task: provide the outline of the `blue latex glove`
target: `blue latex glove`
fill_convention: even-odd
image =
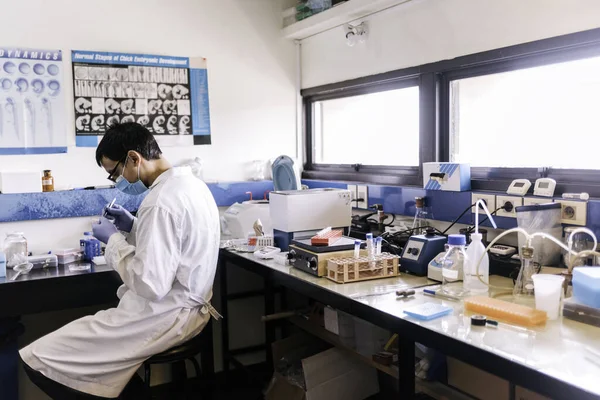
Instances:
[[[111,208],[105,207],[104,210],[105,215],[110,219],[114,219],[114,224],[120,231],[130,233],[134,223],[134,218],[132,214],[120,205],[114,204]]]
[[[99,223],[92,225],[93,231],[93,236],[102,242],[106,244],[109,240],[112,235],[118,232],[117,227],[110,221],[104,217],[100,217]]]

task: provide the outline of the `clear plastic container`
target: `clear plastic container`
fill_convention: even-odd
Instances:
[[[13,267],[28,262],[28,251],[27,240],[22,232],[15,232],[11,233],[8,233],[5,239],[4,244],[4,250],[6,257],[7,267]]]
[[[465,248],[466,240],[465,235],[450,235],[448,238],[448,250],[441,260],[443,281],[442,282],[442,292],[451,295],[460,297],[465,295],[469,292],[463,285],[456,283],[462,281],[465,262],[468,258]]]
[[[466,250],[467,260],[464,265],[464,286],[467,291],[474,293],[486,293],[489,289],[488,282],[489,284],[489,259],[482,241],[482,233],[473,233],[471,236],[472,241]],[[480,259],[481,263],[478,265]],[[481,282],[482,279],[485,283]]]
[[[535,301],[536,309],[546,311],[549,320],[553,320],[558,318],[560,309],[560,303],[562,290],[562,285],[564,280],[564,276],[544,274],[534,274],[532,278],[534,285]]]

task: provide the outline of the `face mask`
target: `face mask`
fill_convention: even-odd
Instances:
[[[133,195],[138,195],[142,194],[148,190],[148,189],[140,179],[139,176],[139,164],[138,166],[138,178],[136,182],[132,183],[129,182],[121,175],[116,179],[115,186],[117,189],[126,194]]]

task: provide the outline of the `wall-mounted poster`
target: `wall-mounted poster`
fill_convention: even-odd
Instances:
[[[16,48],[0,47],[0,155],[15,154],[36,154],[63,153],[67,151],[67,139],[65,117],[65,104],[63,90],[63,73],[62,52],[58,50]]]
[[[95,147],[104,133],[110,125],[119,122],[136,122],[143,125],[156,136],[159,143],[166,145],[198,145],[211,143],[206,60],[202,58],[171,57],[167,56],[85,51],[72,51],[74,95],[75,125],[77,146]]]

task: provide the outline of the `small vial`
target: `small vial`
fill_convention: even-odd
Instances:
[[[376,255],[381,255],[382,243],[382,239],[381,237],[377,237],[375,240],[376,246]]]
[[[355,240],[354,245],[354,258],[357,259],[360,257],[360,253],[361,241],[359,240]]]
[[[42,186],[43,192],[53,192],[54,190],[54,179],[51,173],[51,170],[44,170],[44,174],[42,178]]]
[[[374,256],[375,251],[374,246],[373,237],[372,233],[367,233],[366,236],[367,253],[369,258],[373,258]]]

